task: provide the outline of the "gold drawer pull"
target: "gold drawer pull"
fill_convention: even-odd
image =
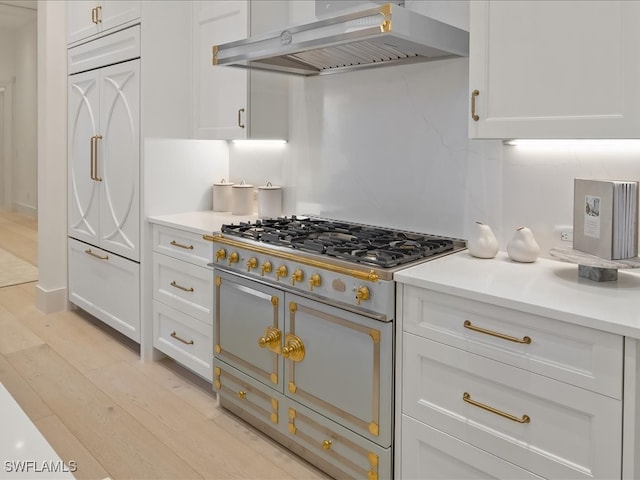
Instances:
[[[91,249],[87,249],[86,251],[85,249],[85,253],[101,260],[107,260],[109,259],[108,255],[104,255],[104,256],[94,253]]]
[[[174,240],[173,240],[169,243],[173,246],[174,246],[185,249],[191,250],[195,249],[193,245],[187,245],[181,244],[177,242]]]
[[[185,287],[178,284],[174,281],[172,281],[170,285],[178,289],[188,292],[192,292],[195,290],[191,287]]]
[[[237,392],[237,396],[239,399],[243,399],[246,398],[247,392],[242,390]]]
[[[325,450],[330,450],[332,445],[332,440],[324,440],[322,443],[322,448]]]
[[[190,341],[185,340],[178,336],[176,332],[174,331],[169,335],[173,338],[183,343],[188,345],[192,345],[194,344],[193,340],[188,340]]]
[[[506,413],[494,408],[471,399],[470,393],[464,392],[462,397],[464,401],[478,407],[518,423],[530,423],[530,418],[528,415],[524,415],[520,418],[510,414]]]
[[[529,336],[525,336],[521,339],[511,336],[472,325],[472,324],[469,320],[465,320],[463,326],[468,329],[482,333],[500,338],[506,340],[517,343],[526,344],[530,344],[532,341]]]

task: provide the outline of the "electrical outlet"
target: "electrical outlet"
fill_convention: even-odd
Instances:
[[[573,232],[569,231],[562,231],[560,235],[560,239],[563,241],[572,242],[573,240]]]
[[[554,230],[559,237],[561,241],[569,242],[573,242],[573,227],[568,225],[558,225],[560,226],[555,226]]]

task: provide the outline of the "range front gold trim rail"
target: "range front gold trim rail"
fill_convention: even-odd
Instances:
[[[499,410],[495,408],[482,403],[476,401],[471,398],[470,393],[464,392],[462,397],[464,401],[470,404],[478,407],[485,410],[518,423],[530,423],[531,420],[529,416],[525,414],[520,418],[515,416]]]
[[[85,254],[92,256],[101,260],[107,260],[109,259],[108,255],[103,256],[95,253],[90,249],[86,249],[88,250],[85,250]]]
[[[185,287],[179,284],[178,284],[174,281],[173,281],[169,284],[173,287],[181,290],[187,292],[194,292],[194,291],[193,287]]]
[[[193,345],[195,341],[191,340],[187,341],[180,337],[179,337],[175,331],[174,331],[169,335],[173,338],[187,345]]]
[[[173,240],[169,243],[173,246],[174,246],[185,249],[191,250],[195,249],[193,245],[186,245],[176,242],[178,241]]]
[[[275,251],[271,249],[256,245],[252,245],[229,238],[225,237],[220,234],[212,236],[208,235],[203,235],[203,239],[224,244],[235,247],[242,248],[258,253],[266,254],[275,257],[296,262],[317,268],[321,268],[335,272],[345,274],[355,278],[372,282],[377,282],[380,276],[373,270],[365,271],[348,268],[303,257],[293,254],[285,252]]]
[[[472,325],[472,324],[469,320],[465,320],[463,324],[464,327],[471,330],[496,337],[513,342],[517,343],[526,344],[531,344],[532,340],[529,336],[524,336],[522,339],[504,334]]]

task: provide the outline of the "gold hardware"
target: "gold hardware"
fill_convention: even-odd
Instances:
[[[296,269],[292,274],[291,284],[294,286],[296,282],[300,282],[304,279],[304,274],[302,270],[300,269]]]
[[[247,269],[248,273],[252,268],[257,268],[258,264],[258,262],[257,258],[253,257],[247,261]]]
[[[293,423],[289,423],[288,425],[288,429],[290,433],[295,435],[297,430],[294,424]]]
[[[322,441],[322,447],[324,450],[328,450],[331,448],[332,444],[332,440],[326,440]]]
[[[88,250],[85,250],[85,253],[101,260],[107,260],[109,259],[108,255],[103,256],[95,253],[90,249],[86,249]]]
[[[217,262],[222,259],[225,259],[226,257],[226,250],[224,249],[220,249],[215,253],[216,261]]]
[[[295,362],[303,361],[305,355],[305,351],[304,344],[300,338],[292,334],[287,333],[285,338],[286,338],[285,346],[282,350],[282,356],[286,358]]]
[[[229,256],[228,260],[228,264],[229,266],[233,263],[237,263],[239,260],[239,254],[236,252],[232,252]]]
[[[169,335],[173,338],[183,343],[188,345],[192,345],[194,344],[193,340],[188,340],[190,341],[185,340],[178,336],[176,332],[174,331]]]
[[[98,166],[98,150],[97,141],[103,137],[100,135],[95,135],[91,137],[90,173],[90,177],[92,180],[101,182],[103,179],[97,176]]]
[[[215,238],[213,235],[203,234],[202,237],[204,240],[212,242],[216,239]]]
[[[272,398],[271,401],[272,409],[276,411],[277,411],[279,404],[278,400]]]
[[[272,398],[271,400],[271,404],[273,412],[272,412],[270,417],[272,422],[272,423],[277,424],[278,422],[278,411],[279,403],[277,399]]]
[[[265,262],[264,262],[261,268],[261,276],[264,276],[264,272],[269,273],[272,271],[272,266],[271,262],[267,261]]]
[[[221,371],[220,367],[215,367],[214,371],[216,376],[220,377],[219,376],[221,375]]]
[[[218,288],[221,284],[221,277],[216,277],[215,279],[215,283]]]
[[[217,343],[214,347],[214,349],[215,353],[220,354],[222,350],[221,351],[221,346],[218,344]]]
[[[276,280],[279,280],[281,277],[284,278],[288,275],[288,270],[286,266],[285,265],[281,265],[276,271]]]
[[[238,127],[243,128],[245,128],[245,125],[241,123],[241,114],[245,112],[245,110],[246,109],[242,108],[238,110]]]
[[[368,453],[368,458],[370,465],[374,468],[378,467],[379,461],[379,457],[375,453],[371,452]]]
[[[295,435],[297,430],[296,426],[295,425],[296,412],[291,406],[288,410],[289,423],[288,424],[288,429],[290,433]]]
[[[360,305],[361,301],[364,301],[369,299],[370,298],[370,294],[369,289],[365,286],[360,286],[356,291],[356,304]]]
[[[368,471],[368,480],[378,480],[378,476],[377,472],[372,471]]]
[[[288,390],[292,393],[296,393],[297,389],[297,388],[294,382],[289,382],[288,385]]]
[[[272,383],[277,384],[278,384],[278,375],[275,373],[271,373],[270,375],[270,379]]]
[[[312,275],[311,276],[308,283],[309,283],[309,290],[312,291],[314,287],[319,287],[321,284],[321,278],[319,274],[316,273]]]
[[[215,381],[215,386],[217,390],[220,390],[221,388],[221,382],[218,380]]]
[[[267,327],[265,330],[264,336],[258,339],[258,345],[262,348],[268,348],[273,351],[280,348],[281,331],[274,327]]]
[[[96,23],[102,23],[101,12],[102,6],[98,6],[97,8],[96,6]]]
[[[380,343],[381,333],[379,330],[371,329],[369,333],[369,334],[372,339],[374,343]]]
[[[474,121],[478,121],[479,117],[476,113],[476,97],[480,94],[479,90],[475,89],[477,90],[473,90],[471,98],[471,116]]]
[[[213,45],[212,48],[212,65],[217,65],[218,63],[217,55],[219,49],[217,45]]]
[[[181,244],[177,242],[174,240],[173,240],[169,243],[173,246],[174,246],[185,249],[191,250],[195,249],[193,245],[187,245]]]
[[[91,19],[92,23],[97,23],[96,14],[96,8],[93,8],[91,12]]]
[[[368,480],[378,480],[378,472],[379,458],[376,454],[372,452],[368,452],[368,458],[371,468],[372,469],[367,472]]]
[[[371,423],[370,423],[368,428],[371,434],[378,436],[379,434],[379,425],[373,422]]]
[[[290,302],[289,304],[289,308],[290,312],[295,312],[297,309],[297,304],[294,302]]]
[[[311,267],[323,269],[347,275],[359,279],[375,283],[380,279],[379,275],[373,270],[364,271],[355,269],[351,269],[325,262],[303,257],[286,252],[277,252],[265,247],[255,245],[251,245],[251,251],[257,253],[261,253],[286,260],[303,264]],[[212,240],[207,236],[207,240],[241,248],[247,248],[247,245],[235,239],[226,237],[221,234],[216,234]]]
[[[275,306],[277,306],[279,302],[279,298],[276,296],[272,296],[271,299],[271,303]]]
[[[243,399],[246,398],[247,392],[245,391],[238,391],[237,395],[239,399]]]
[[[500,338],[506,340],[517,343],[526,344],[531,344],[532,340],[529,336],[525,336],[521,339],[511,336],[479,327],[473,325],[469,320],[465,320],[463,324],[464,327],[471,330]]]
[[[171,286],[186,292],[192,292],[195,290],[191,287],[185,287],[178,284],[174,281],[173,280],[170,284]]]
[[[278,417],[277,413],[272,413],[270,414],[270,418],[272,422],[272,423],[277,424],[278,422]]]
[[[472,399],[469,393],[464,392],[462,397],[464,401],[478,407],[518,423],[530,423],[530,418],[528,415],[524,415],[520,418],[510,414],[506,413],[487,405],[483,404]]]

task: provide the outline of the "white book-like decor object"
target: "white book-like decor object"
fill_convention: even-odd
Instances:
[[[638,253],[638,181],[597,180],[585,179],[574,179],[574,223],[573,248],[577,250],[610,260],[617,260],[637,257]]]

